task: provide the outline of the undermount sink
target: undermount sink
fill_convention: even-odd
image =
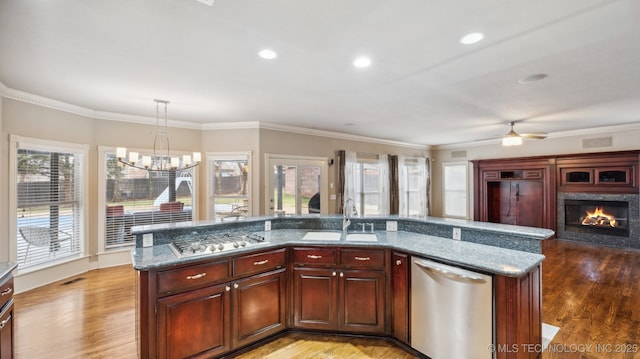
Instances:
[[[339,232],[317,231],[319,232],[307,232],[302,239],[305,240],[331,241],[339,241],[341,238],[342,234],[343,233]]]
[[[377,237],[375,233],[348,233],[346,237],[347,242],[348,241],[352,241],[371,242],[377,242]]]

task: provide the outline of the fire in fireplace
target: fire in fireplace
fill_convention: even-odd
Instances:
[[[607,214],[602,207],[596,207],[594,211],[592,212],[587,211],[586,214],[581,222],[582,225],[590,226],[611,227],[616,227],[618,223],[615,216]]]
[[[601,234],[625,237],[629,237],[628,217],[629,213],[628,202],[622,201],[581,200],[568,200],[565,200],[565,230],[569,231],[585,233]]]

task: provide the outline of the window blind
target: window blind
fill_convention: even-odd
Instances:
[[[82,175],[83,157],[82,152],[65,151],[59,148],[48,150],[42,145],[31,145],[27,143],[20,143],[17,148],[17,176],[16,180],[17,198],[17,259],[21,268],[45,264],[81,254],[82,204],[84,189],[84,179]]]
[[[132,227],[142,225],[188,221],[192,221],[192,210],[194,202],[194,168],[181,171],[175,171],[175,179],[170,175],[170,171],[148,171],[120,164],[117,160],[115,153],[105,153],[106,159],[106,186],[105,201],[106,205],[105,218],[105,245],[106,249],[135,245],[135,238],[130,232]],[[140,155],[151,155],[151,153],[140,153]],[[170,190],[170,186],[174,188],[175,192]]]

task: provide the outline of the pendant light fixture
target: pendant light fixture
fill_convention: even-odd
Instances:
[[[154,140],[152,156],[141,156],[136,152],[129,152],[127,155],[127,149],[123,147],[118,147],[116,154],[118,161],[125,165],[148,171],[176,171],[185,170],[199,165],[201,160],[201,152],[194,152],[193,156],[189,155],[185,155],[181,157],[175,156],[171,156],[170,149],[170,144],[167,129],[167,107],[169,101],[157,99],[153,99],[156,103],[156,130]],[[164,120],[162,126],[160,119],[160,107],[162,106],[164,114]]]

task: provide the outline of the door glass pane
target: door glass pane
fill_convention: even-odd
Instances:
[[[296,187],[297,167],[292,165],[278,165],[273,166],[274,172],[274,194],[273,198],[274,206],[274,213],[283,215],[288,214],[293,214],[300,213],[296,211]]]
[[[299,191],[302,205],[301,208],[301,214],[313,214],[320,213],[320,166],[305,166],[301,167],[300,180],[300,187]]]
[[[215,220],[239,219],[247,217],[249,212],[249,187],[248,183],[249,171],[248,158],[240,159],[217,159],[210,162],[214,169],[211,181],[213,198],[211,202],[213,206],[213,215]]]

